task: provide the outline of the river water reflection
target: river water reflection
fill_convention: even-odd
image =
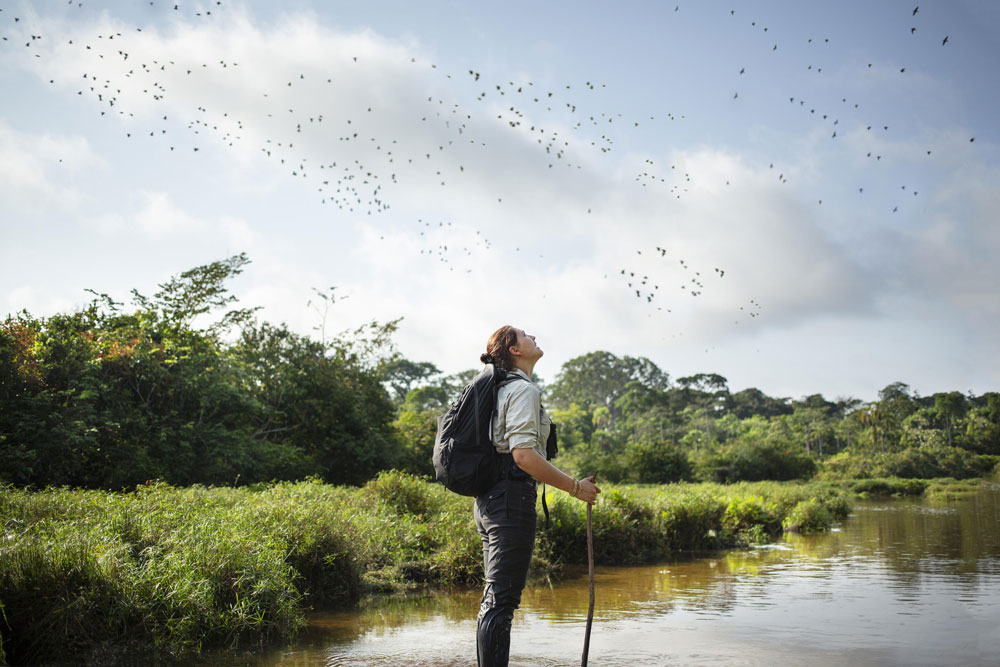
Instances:
[[[1000,665],[1000,485],[991,484],[972,499],[943,505],[908,500],[858,501],[850,518],[833,532],[818,536],[788,536],[777,544],[690,560],[638,567],[598,567],[596,579],[597,599],[590,654],[590,665],[810,665]],[[479,592],[465,591],[371,604],[357,611],[316,615],[300,642],[260,657],[259,664],[272,666],[355,665],[432,666],[475,665],[475,621]],[[552,585],[539,584],[526,589],[513,629],[511,665],[551,666],[579,664],[588,600],[585,571]]]

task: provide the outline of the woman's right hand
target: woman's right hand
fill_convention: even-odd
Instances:
[[[580,488],[576,496],[579,499],[592,505],[596,503],[597,496],[602,490],[595,484],[595,478],[593,475],[580,480]]]

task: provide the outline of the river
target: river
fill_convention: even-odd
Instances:
[[[815,536],[788,535],[775,544],[640,567],[598,567],[596,575],[596,607],[590,650],[591,666],[744,665],[872,666],[953,665],[1000,665],[1000,485],[990,482],[974,498],[941,504],[917,500],[858,500],[849,519],[829,533]],[[255,657],[254,664],[277,667],[390,665],[396,667],[475,665],[475,621],[479,591],[458,591],[399,600],[367,602],[360,610],[313,615],[309,630],[294,644]],[[557,583],[532,585],[526,590],[512,630],[511,665],[556,666],[579,664],[586,618],[588,595],[586,571],[574,571]]]

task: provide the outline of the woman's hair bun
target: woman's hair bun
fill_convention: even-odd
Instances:
[[[484,364],[495,364],[495,360],[491,354],[487,353],[483,353],[480,357],[481,362]]]

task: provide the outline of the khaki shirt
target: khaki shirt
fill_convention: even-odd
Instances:
[[[517,380],[509,381],[498,389],[496,408],[491,419],[491,429],[493,443],[499,453],[508,453],[515,448],[534,448],[544,459],[546,455],[546,444],[551,428],[551,421],[540,402],[540,390],[521,369],[514,369],[510,374],[515,374],[528,381]]]

